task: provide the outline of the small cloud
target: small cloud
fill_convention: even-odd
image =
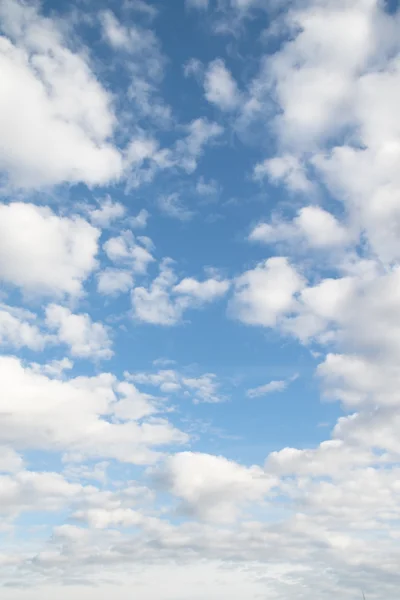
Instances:
[[[161,196],[158,200],[158,205],[161,211],[166,215],[170,217],[183,221],[189,220],[194,216],[194,212],[186,208],[182,203],[180,199],[179,194],[173,193],[165,196]]]
[[[285,390],[291,382],[298,378],[297,374],[286,380],[274,380],[264,385],[259,386],[255,388],[249,389],[246,394],[248,398],[255,398],[260,397],[276,392],[281,392]]]

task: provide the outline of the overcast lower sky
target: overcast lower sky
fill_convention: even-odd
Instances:
[[[400,584],[400,19],[396,2],[380,0],[109,0],[42,1],[0,0],[0,575],[3,600],[300,600],[360,600],[363,589],[368,600],[395,600]]]

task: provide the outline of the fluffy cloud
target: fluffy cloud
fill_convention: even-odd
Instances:
[[[21,470],[23,465],[23,461],[20,455],[15,452],[12,448],[8,447],[0,446],[0,473],[10,473]]]
[[[108,268],[98,274],[97,283],[97,288],[99,293],[104,295],[115,296],[119,295],[121,293],[128,292],[133,286],[134,280],[131,272],[127,270]]]
[[[281,316],[292,311],[295,306],[295,294],[299,292],[304,285],[303,279],[284,257],[273,257],[260,264],[255,268],[246,272],[236,279],[234,296],[230,304],[230,312],[236,318],[250,325],[262,325],[270,327],[275,325]]]
[[[80,217],[59,217],[50,208],[15,202],[9,205],[0,204],[0,281],[20,287],[23,291],[58,296],[65,294],[78,295],[82,293],[82,284],[96,266],[96,257],[100,232]]]
[[[261,501],[276,483],[276,478],[266,476],[259,467],[244,467],[223,457],[199,453],[185,452],[169,457],[163,466],[163,470],[158,471],[157,476],[162,485],[182,501],[181,510],[186,513],[206,520],[228,522],[234,519],[242,509],[253,502]]]
[[[132,302],[135,318],[145,322],[164,325],[173,325],[180,321],[185,311],[191,308],[199,308],[223,296],[229,288],[229,282],[210,278],[201,283],[193,278],[187,278],[176,284],[177,278],[173,270],[171,259],[165,259],[160,266],[160,273],[151,283],[149,288],[137,287],[132,291]]]
[[[16,357],[1,357],[0,362],[0,375],[6,391],[0,402],[0,410],[3,415],[0,431],[0,444],[12,443],[15,448],[26,449],[36,449],[67,453],[71,458],[94,457],[114,458],[121,461],[141,464],[152,462],[158,457],[152,447],[173,443],[185,442],[188,438],[164,419],[150,416],[160,410],[157,403],[153,404],[150,396],[140,394],[133,385],[126,382],[118,382],[114,376],[104,373],[94,377],[80,377],[64,380],[55,379],[39,372],[34,366],[25,366]],[[149,415],[148,420],[137,421]]]
[[[273,244],[281,242],[294,243],[303,241],[308,247],[319,249],[337,247],[344,247],[350,243],[351,239],[350,232],[330,213],[317,206],[307,206],[299,210],[298,216],[292,222],[288,222],[276,219],[269,223],[261,223],[254,228],[249,237],[250,240],[269,244]]]
[[[122,169],[122,161],[119,152],[110,142],[115,126],[115,119],[111,105],[111,97],[97,80],[84,56],[69,49],[62,32],[51,19],[40,16],[35,4],[27,5],[17,0],[2,0],[0,4],[1,29],[4,35],[0,39],[0,66],[3,76],[3,84],[0,94],[0,133],[2,140],[0,155],[0,168],[5,171],[13,184],[22,187],[50,185],[65,182],[84,182],[89,185],[104,184],[120,176]],[[29,106],[24,102],[29,97]]]
[[[155,260],[147,249],[142,244],[138,243],[141,240],[136,240],[131,231],[127,230],[122,232],[118,237],[109,238],[103,247],[105,252],[109,259],[115,263],[129,265],[133,272],[144,274],[145,273],[149,264]]]
[[[108,196],[100,203],[100,207],[96,209],[90,211],[90,219],[93,224],[97,227],[105,228],[110,226],[115,220],[121,219],[125,215],[126,209],[121,203],[117,202],[113,202],[111,198]]]
[[[15,309],[8,306],[0,305],[0,345],[7,346],[18,349],[24,347],[34,350],[41,350],[50,339],[50,337],[42,333],[39,327],[34,324],[35,316],[27,311]]]
[[[226,67],[223,60],[217,59],[210,63],[205,73],[204,86],[206,99],[211,103],[215,105],[222,110],[226,111],[234,109],[239,104],[239,92],[236,83],[231,74]]]
[[[307,177],[304,166],[296,156],[288,154],[267,159],[255,166],[253,176],[256,181],[262,181],[265,177],[269,178],[271,182],[278,184],[282,182],[292,191],[302,192],[311,191],[313,186]]]
[[[70,351],[72,356],[84,358],[103,359],[111,358],[113,352],[111,348],[112,344],[105,326],[101,323],[93,323],[88,314],[73,314],[68,308],[58,305],[52,304],[46,307],[46,323],[49,328],[56,332],[59,342],[66,344],[70,347]]]

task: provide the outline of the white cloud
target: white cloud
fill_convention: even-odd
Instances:
[[[215,122],[211,122],[204,118],[199,118],[192,121],[186,128],[187,132],[187,136],[179,140],[176,144],[174,150],[175,161],[179,167],[188,173],[194,172],[197,167],[198,161],[203,153],[204,146],[223,134],[223,128]]]
[[[68,358],[64,357],[63,359],[57,360],[56,359],[44,364],[38,364],[32,363],[31,366],[33,370],[51,377],[59,378],[63,377],[65,371],[71,370],[75,364]]]
[[[216,403],[224,401],[225,397],[220,393],[220,384],[215,374],[211,373],[207,373],[197,376],[187,373],[182,373],[176,370],[170,369],[162,369],[154,373],[149,373],[143,372],[131,374],[125,373],[127,379],[136,383],[158,387],[163,394],[181,394],[184,396],[190,396],[195,404],[202,403]],[[156,362],[155,366],[160,363]]]
[[[108,195],[100,204],[100,208],[96,209],[90,211],[90,219],[93,224],[97,227],[106,228],[110,226],[114,222],[112,221],[118,220],[124,217],[126,210],[122,204],[118,202],[113,202],[111,198]]]
[[[150,30],[141,28],[137,25],[124,26],[117,18],[113,12],[108,9],[100,13],[100,19],[102,27],[103,35],[109,44],[115,49],[126,51],[135,55],[144,56],[151,55],[158,52],[158,42],[154,33]]]
[[[151,283],[148,288],[142,287],[136,287],[132,292],[132,305],[135,318],[145,322],[163,325],[174,325],[181,320],[185,311],[191,308],[200,308],[209,302],[214,301],[224,295],[229,287],[229,282],[210,278],[204,281],[200,282],[193,278],[186,278],[177,283],[177,277],[172,269],[173,261],[164,258],[160,265],[160,273]]]
[[[20,455],[15,452],[11,447],[0,446],[0,473],[12,473],[21,470],[23,466],[23,460]]]
[[[158,205],[161,211],[168,216],[183,221],[190,220],[194,216],[194,212],[185,207],[185,206],[181,201],[178,193],[171,193],[173,194],[164,195],[160,196],[158,200]]]
[[[149,251],[136,241],[140,241],[140,239],[136,240],[132,232],[128,230],[126,230],[116,237],[110,238],[106,241],[103,247],[105,252],[109,259],[115,263],[124,264],[130,267],[134,273],[144,274],[147,270],[148,265],[155,260]]]
[[[244,467],[221,456],[189,452],[184,452],[169,457],[161,469],[157,473],[160,482],[174,495],[182,501],[181,510],[187,514],[206,520],[228,522],[234,520],[243,508],[254,502],[260,502],[269,492],[276,482],[275,478],[266,476],[260,467]]]
[[[308,247],[319,249],[337,247],[346,247],[351,241],[351,233],[332,214],[317,206],[306,206],[301,209],[296,217],[290,222],[284,221],[277,219],[273,219],[271,223],[260,223],[253,229],[249,237],[250,241],[262,242],[267,244],[304,242]]]
[[[78,295],[82,293],[82,284],[96,266],[97,244],[100,231],[79,217],[58,217],[50,208],[15,202],[9,205],[0,204],[0,279],[4,282],[20,287],[25,291],[40,294],[59,296],[65,294]]]
[[[247,391],[247,396],[250,398],[255,398],[260,397],[276,392],[281,392],[285,390],[289,382],[285,380],[274,380],[266,384],[259,386],[255,388],[252,388]]]
[[[141,209],[137,215],[128,219],[129,225],[130,225],[132,229],[142,229],[146,228],[148,219],[149,219],[150,215],[148,211],[144,209]]]
[[[99,273],[97,277],[97,289],[100,294],[112,296],[116,296],[122,293],[128,292],[133,286],[134,282],[132,274],[128,270],[108,268]]]
[[[194,403],[218,403],[226,399],[219,393],[219,385],[215,375],[208,373],[198,377],[184,377],[182,380],[183,385],[187,387],[194,395]]]
[[[217,181],[213,179],[207,181],[201,176],[196,184],[196,192],[201,196],[209,197],[211,196],[215,196],[219,193],[221,189]]]
[[[110,142],[115,126],[115,119],[111,106],[111,97],[97,80],[84,56],[70,50],[60,30],[52,20],[39,15],[35,4],[28,5],[17,0],[2,0],[0,4],[1,28],[5,37],[0,37],[0,62],[3,84],[0,94],[0,133],[2,140],[0,155],[0,168],[7,173],[14,186],[25,187],[50,185],[66,182],[84,182],[89,185],[104,184],[120,176],[122,171],[122,163],[119,152]]]
[[[109,359],[114,354],[111,348],[112,344],[106,328],[102,323],[93,322],[88,314],[73,314],[68,308],[58,305],[52,304],[46,307],[46,323],[49,328],[56,332],[59,342],[66,344],[70,347],[70,351],[72,356],[84,358],[103,359]]]
[[[151,416],[160,410],[158,404],[153,404],[150,396],[139,394],[132,384],[117,381],[111,374],[104,373],[93,377],[78,377],[62,380],[49,377],[37,371],[35,367],[25,366],[16,357],[0,357],[0,375],[5,391],[0,400],[0,411],[3,415],[0,428],[0,444],[12,444],[15,449],[34,449],[68,453],[69,458],[81,461],[86,458],[114,458],[120,461],[141,464],[151,463],[159,457],[153,448],[162,445],[186,442],[188,437],[164,419]],[[143,419],[147,414],[151,417],[138,423],[136,419]]]
[[[278,184],[283,182],[290,190],[302,192],[308,192],[312,190],[313,186],[307,176],[304,165],[303,166],[297,156],[287,155],[267,159],[255,165],[253,174],[256,181],[261,181],[264,177],[268,177],[274,183]]]
[[[235,109],[239,102],[239,93],[237,85],[230,72],[226,67],[223,59],[216,59],[210,63],[205,73],[204,80],[205,98],[211,103],[215,105],[222,110],[227,111]]]
[[[132,302],[133,312],[136,319],[153,324],[168,325],[172,325],[180,320],[184,308],[181,304],[181,300],[179,297],[175,303],[170,299],[170,290],[176,281],[176,277],[171,267],[171,261],[165,260],[160,264],[160,273],[151,283],[149,288],[141,287],[134,288],[132,292]]]
[[[218,124],[203,118],[197,118],[181,128],[187,134],[180,138],[170,148],[160,148],[159,143],[154,139],[139,135],[132,139],[126,150],[126,164],[128,171],[129,187],[136,188],[145,183],[151,182],[157,173],[170,169],[179,169],[189,174],[193,173],[197,168],[200,159],[204,152],[204,147],[223,134],[223,128]]]
[[[274,257],[260,263],[257,267],[242,274],[235,282],[235,292],[230,304],[230,313],[236,318],[250,325],[261,325],[269,327],[275,326],[280,318],[295,309],[295,296],[304,286],[303,279],[284,257]]]
[[[127,71],[130,82],[128,90],[128,96],[130,103],[134,104],[135,109],[125,116],[140,126],[140,119],[148,119],[164,127],[170,125],[172,117],[171,109],[160,96],[158,89],[164,75],[166,61],[160,50],[160,44],[153,30],[144,28],[138,25],[136,15],[134,19],[124,19],[124,22],[130,22],[128,26],[119,21],[113,12],[107,10],[100,12],[100,18],[104,39],[115,51],[120,52],[121,56],[117,55],[113,58],[119,59],[120,68]]]
[[[46,511],[58,511],[66,507],[70,502],[81,498],[88,494],[94,493],[95,488],[85,487],[76,483],[69,483],[59,473],[45,472],[41,473],[22,470],[13,475],[4,475],[0,477],[0,510],[4,515],[13,516],[17,516],[20,512],[37,510]]]
[[[312,148],[315,143],[323,142],[349,124],[353,117],[354,82],[360,72],[368,67],[374,54],[378,58],[388,44],[390,36],[385,40],[381,36],[386,19],[376,2],[359,2],[350,7],[345,0],[323,4],[314,1],[305,6],[296,6],[285,14],[286,23],[296,34],[290,41],[286,42],[280,51],[269,58],[261,79],[266,83],[265,94],[273,92],[282,112],[276,119],[276,125],[283,144],[296,149]]]
[[[211,278],[201,282],[191,277],[182,279],[178,284],[174,286],[173,291],[175,293],[189,296],[201,302],[212,302],[226,294],[230,286],[230,281]]]
[[[39,350],[43,349],[46,343],[50,341],[49,336],[46,336],[34,322],[35,316],[26,311],[19,311],[4,305],[0,305],[0,345],[5,346],[10,346],[17,349],[27,347],[33,350]]]

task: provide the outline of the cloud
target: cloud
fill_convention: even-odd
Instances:
[[[130,267],[134,273],[144,274],[147,270],[148,265],[155,260],[149,251],[140,243],[140,239],[135,237],[131,231],[125,229],[119,236],[108,239],[103,246],[105,252],[108,258],[113,262],[119,264],[124,264]]]
[[[125,216],[126,209],[121,203],[117,202],[113,202],[111,198],[108,195],[100,204],[100,208],[92,210],[89,213],[92,224],[97,227],[104,228],[110,227],[111,224],[115,221],[121,219]]]
[[[159,93],[159,88],[164,76],[166,60],[161,51],[159,41],[154,31],[143,27],[139,25],[137,15],[132,19],[127,18],[126,11],[123,20],[119,20],[113,12],[109,10],[101,11],[99,16],[102,28],[103,38],[115,52],[113,58],[122,70],[127,72],[130,81],[127,94],[130,104],[135,106],[135,111],[125,111],[125,118],[142,127],[141,119],[145,119],[163,128],[171,126],[172,121],[172,115],[170,106],[164,102]],[[155,16],[154,11],[152,15],[147,11],[148,16]]]
[[[140,321],[155,324],[170,326],[180,322],[185,311],[191,308],[201,308],[208,303],[216,300],[224,295],[229,287],[229,282],[211,278],[201,282],[193,278],[186,278],[177,283],[177,277],[173,271],[171,259],[164,259],[160,265],[160,273],[151,283],[148,288],[142,287],[135,287],[132,292],[132,304],[134,317]]]
[[[118,296],[119,294],[128,292],[133,287],[134,281],[132,274],[129,270],[108,268],[98,273],[97,279],[97,289],[100,294],[108,296]]]
[[[313,186],[306,173],[305,167],[296,156],[287,154],[283,156],[278,156],[270,159],[266,159],[254,167],[253,176],[256,181],[262,181],[265,177],[269,178],[271,182],[277,185],[284,182],[288,189],[297,192],[307,192],[312,190]]]
[[[16,357],[2,356],[0,360],[0,374],[6,393],[1,396],[0,411],[3,415],[0,430],[0,444],[12,444],[15,449],[39,450],[65,453],[71,458],[81,462],[86,458],[112,458],[125,462],[148,465],[159,457],[153,447],[174,443],[187,442],[187,435],[174,428],[166,419],[151,417],[160,410],[158,404],[154,404],[148,395],[141,395],[132,384],[117,381],[113,375],[105,373],[92,377],[77,377],[63,380],[55,379],[39,372],[34,366],[25,365]]]
[[[230,281],[211,278],[201,282],[191,277],[189,278],[185,278],[172,288],[175,293],[189,296],[201,302],[212,302],[226,294],[230,286]]]
[[[182,169],[188,173],[194,172],[197,167],[198,161],[203,153],[204,146],[223,134],[223,127],[216,123],[203,118],[199,118],[194,120],[186,127],[187,133],[186,137],[177,141],[174,151],[175,160]]]
[[[134,217],[130,217],[128,221],[131,228],[134,229],[142,229],[146,228],[148,220],[150,216],[150,213],[145,209],[141,209],[138,214]]]
[[[40,187],[66,182],[72,183],[83,182],[89,185],[106,184],[122,175],[122,162],[120,154],[110,141],[112,137],[116,124],[109,93],[100,84],[83,54],[76,53],[68,47],[67,41],[54,21],[40,15],[35,4],[28,5],[17,0],[2,0],[0,4],[1,28],[4,36],[0,38],[0,62],[3,80],[2,93],[0,90],[0,134],[2,141],[0,156],[0,167],[7,175],[12,184],[19,187]],[[29,97],[29,106],[24,102]]]
[[[195,404],[202,403],[217,403],[225,400],[225,396],[220,393],[220,384],[215,374],[211,373],[207,373],[197,376],[187,373],[185,374],[173,369],[162,369],[154,373],[141,372],[132,374],[125,373],[125,377],[130,381],[140,384],[158,387],[162,393],[170,395],[171,394],[183,395],[185,397],[190,396]],[[155,367],[160,363],[155,360]],[[166,365],[163,361],[161,365]],[[167,367],[169,362],[167,360]]]
[[[158,200],[158,205],[162,213],[172,218],[177,219],[181,221],[185,221],[189,220],[193,217],[195,213],[184,206],[180,199],[179,194],[175,193],[164,195],[160,196]]]
[[[351,232],[342,224],[329,212],[317,206],[306,206],[299,210],[298,215],[290,222],[283,221],[278,218],[273,219],[271,223],[260,223],[250,232],[249,240],[268,244],[283,243],[293,243],[304,242],[308,247],[318,249],[340,247],[342,248],[348,246],[352,240]]]
[[[23,466],[23,460],[20,455],[16,453],[11,447],[0,446],[0,473],[12,473],[21,470]]]
[[[18,349],[25,347],[38,351],[43,349],[47,343],[51,340],[50,336],[43,333],[38,326],[34,324],[35,315],[27,311],[14,309],[8,306],[0,305],[0,345],[5,346],[9,346],[13,348]]]
[[[296,376],[286,380],[273,380],[266,384],[254,388],[248,389],[246,395],[250,398],[255,398],[260,397],[276,392],[281,392],[285,390],[288,386],[296,377]]]
[[[58,305],[52,304],[46,307],[46,324],[51,330],[56,331],[57,337],[60,342],[68,345],[72,356],[83,358],[100,359],[109,359],[114,354],[111,348],[112,344],[106,328],[102,323],[93,323],[88,314],[73,314],[68,308]]]
[[[67,294],[75,296],[82,294],[83,283],[97,265],[96,256],[100,232],[80,217],[59,217],[50,208],[17,202],[9,205],[0,204],[0,281],[20,287],[24,291],[38,294],[60,296]]]
[[[211,143],[223,134],[224,130],[222,126],[205,118],[198,118],[179,128],[186,134],[169,147],[161,148],[158,142],[153,137],[147,137],[142,134],[135,136],[128,145],[126,152],[126,163],[128,183],[129,187],[136,188],[145,183],[151,182],[158,173],[168,170],[177,169],[189,175],[195,171],[202,156],[206,145]]]
[[[207,9],[209,4],[209,0],[186,0],[186,6],[190,8],[200,9],[203,10]]]
[[[185,452],[168,457],[161,470],[156,472],[159,482],[182,502],[181,509],[184,513],[203,519],[213,521],[229,522],[235,519],[244,507],[252,503],[261,501],[270,491],[276,482],[275,478],[267,477],[259,467],[244,467],[221,456],[189,452]]]
[[[200,196],[207,197],[212,197],[218,195],[221,190],[220,186],[216,180],[212,179],[207,181],[202,177],[200,177],[196,184],[196,191]]]
[[[273,257],[259,264],[255,268],[244,273],[236,279],[234,295],[230,303],[230,314],[235,318],[249,325],[260,325],[268,327],[272,327],[276,325],[281,316],[291,312],[295,307],[295,295],[301,290],[304,285],[303,279],[284,257]]]
[[[239,102],[239,93],[237,85],[230,72],[226,67],[223,59],[216,59],[209,64],[204,77],[204,82],[205,96],[208,101],[224,111],[235,109]]]

